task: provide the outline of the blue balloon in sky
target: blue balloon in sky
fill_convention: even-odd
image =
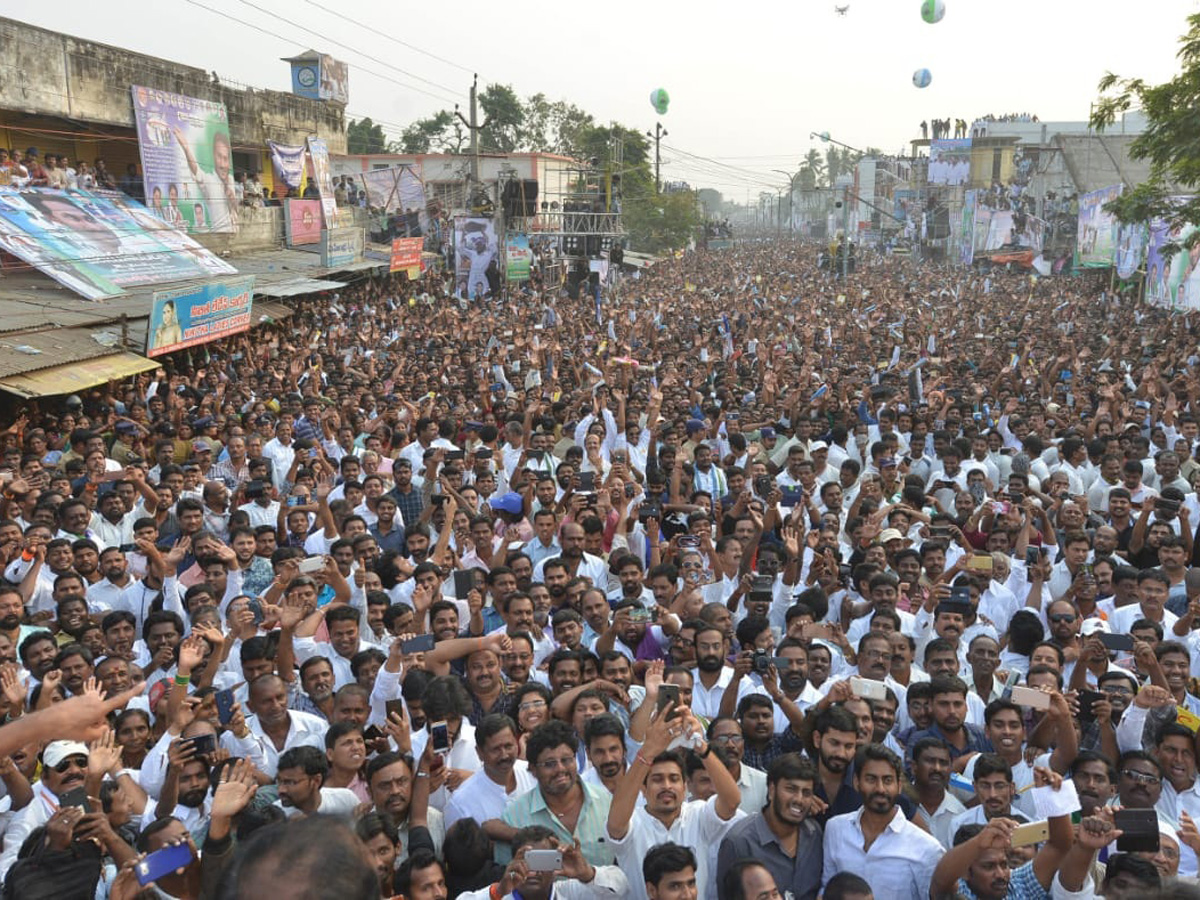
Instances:
[[[913,73],[912,80],[914,85],[918,88],[925,88],[930,85],[932,78],[931,71],[927,68],[920,68]]]

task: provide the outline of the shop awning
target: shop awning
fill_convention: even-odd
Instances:
[[[28,398],[60,395],[74,393],[105,383],[111,380],[124,378],[157,368],[159,363],[154,360],[129,352],[118,353],[22,373],[10,375],[0,378],[0,390]]]
[[[341,282],[324,279],[317,279],[298,277],[294,279],[272,283],[267,283],[260,286],[256,285],[255,292],[255,297],[264,296],[282,298],[303,294],[329,290],[344,290],[345,284]],[[259,306],[258,300],[254,305]]]

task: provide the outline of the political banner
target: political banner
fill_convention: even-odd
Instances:
[[[455,218],[455,242],[456,263],[455,298],[481,298],[490,292],[488,269],[497,263],[498,244],[493,220],[487,218],[459,216]]]
[[[306,149],[303,145],[299,146],[287,146],[268,140],[267,144],[269,149],[276,180],[290,188],[299,189],[301,185],[305,162],[304,158]]]
[[[409,280],[414,280],[419,277],[421,270],[421,257],[424,240],[419,238],[394,238],[392,242],[389,271],[392,272],[405,271]]]
[[[321,205],[319,200],[285,199],[285,221],[287,244],[290,247],[319,244],[321,239]]]
[[[320,234],[320,246],[321,266],[328,268],[335,268],[355,262],[362,257],[364,246],[364,228],[352,228],[323,229]]]
[[[955,185],[965,184],[969,179],[970,171],[971,139],[943,139],[931,141],[928,169],[928,180],[930,184]]]
[[[194,233],[238,231],[239,223],[227,113],[223,104],[135,85],[131,87],[145,191],[151,210],[172,225]]]
[[[328,228],[334,227],[336,221],[337,205],[332,180],[327,143],[322,139],[309,137],[307,141],[311,166],[311,176],[315,182],[319,192],[324,224]]]
[[[521,233],[513,233],[506,236],[506,280],[519,282],[530,280],[533,254],[530,247],[528,235]]]
[[[958,238],[959,261],[961,265],[971,266],[974,258],[974,232],[975,226],[977,191],[968,189],[965,193],[964,204],[959,225]]]
[[[0,188],[0,248],[88,299],[97,300],[123,295],[126,288],[237,273],[235,269],[180,231],[173,229],[138,202],[116,192],[94,192],[40,188]]]
[[[154,292],[147,332],[147,355],[153,357],[234,335],[250,329],[254,276],[218,280],[202,285]]]
[[[1120,225],[1118,229],[1117,247],[1115,257],[1115,263],[1118,277],[1126,280],[1132,278],[1141,265],[1145,257],[1147,229],[1144,223]]]
[[[1165,308],[1193,310],[1200,309],[1200,248],[1200,242],[1190,250],[1183,246],[1184,242],[1199,229],[1190,223],[1173,228],[1164,220],[1156,219],[1149,224],[1146,263],[1147,271],[1145,297],[1148,303]]]
[[[1080,195],[1076,244],[1076,264],[1083,267],[1105,267],[1113,265],[1115,254],[1118,224],[1114,215],[1104,210],[1104,205],[1120,196],[1124,185],[1117,185]]]

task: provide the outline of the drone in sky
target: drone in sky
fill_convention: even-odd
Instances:
[[[843,6],[835,6],[834,9],[836,14],[840,16],[845,17],[850,7],[848,3],[847,5]]]

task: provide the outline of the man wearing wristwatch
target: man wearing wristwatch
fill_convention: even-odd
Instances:
[[[692,849],[697,858],[696,883],[710,886],[716,848],[732,824],[744,815],[739,808],[741,792],[728,769],[703,738],[703,732],[691,711],[673,705],[651,722],[642,748],[621,781],[613,798],[606,829],[607,842],[615,847],[617,863],[625,871],[636,871],[652,846],[669,841]],[[686,801],[686,768],[682,751],[668,749],[676,739],[683,739],[702,760],[716,790],[715,795],[707,800]],[[630,885],[629,896],[638,900],[648,900],[644,882],[634,880]],[[638,792],[644,793],[646,804],[641,808],[635,808]]]

